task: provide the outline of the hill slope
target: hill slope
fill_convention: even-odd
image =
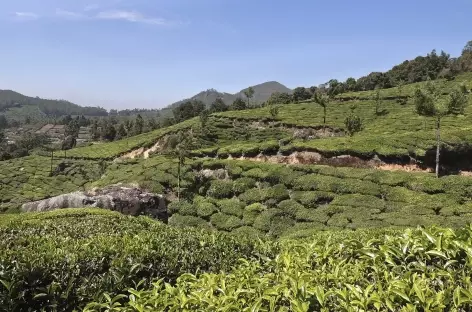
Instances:
[[[73,103],[63,100],[54,100],[44,99],[37,97],[30,97],[11,90],[0,90],[0,113],[8,117],[6,118],[22,121],[28,116],[31,120],[40,120],[48,116],[78,115],[95,116],[107,116],[108,114],[105,109],[98,107],[83,107]]]

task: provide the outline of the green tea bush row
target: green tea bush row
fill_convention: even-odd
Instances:
[[[275,258],[268,259],[263,263],[244,260],[230,273],[206,273],[201,276],[186,273],[180,277],[174,285],[158,279],[151,288],[130,289],[125,303],[111,297],[105,297],[99,302],[89,304],[86,311],[174,311],[365,311],[470,311],[472,307],[472,283],[470,277],[472,273],[472,227],[455,230],[434,227],[429,229],[388,230],[316,233],[313,238],[300,241],[286,240],[281,251]]]
[[[230,271],[238,258],[257,259],[262,255],[270,256],[273,252],[257,240],[214,232],[207,232],[195,229],[182,229],[170,227],[145,217],[128,217],[106,211],[82,209],[66,209],[58,212],[18,215],[0,223],[0,310],[13,311],[32,311],[47,310],[70,311],[75,308],[83,307],[87,302],[98,299],[103,292],[109,292],[113,296],[121,294],[128,288],[138,284],[149,285],[151,281],[159,279],[172,283],[184,273],[193,273]],[[226,228],[232,229],[234,221],[230,218],[221,221]]]

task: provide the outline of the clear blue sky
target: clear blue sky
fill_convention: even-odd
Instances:
[[[141,107],[158,108],[210,88],[232,93],[248,86],[274,79],[290,87],[318,85],[332,78],[343,80],[350,76],[359,77],[373,71],[382,71],[407,59],[430,52],[434,48],[457,56],[467,41],[472,39],[470,19],[472,0],[399,0],[395,1],[359,0],[320,1],[316,0],[39,0],[0,1],[0,89],[12,89],[28,95],[50,98],[64,98],[82,105],[99,105],[109,108]]]

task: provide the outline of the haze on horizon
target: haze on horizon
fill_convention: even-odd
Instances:
[[[248,86],[274,80],[290,87],[318,85],[332,78],[343,80],[351,76],[357,78],[373,71],[384,71],[405,60],[426,54],[433,49],[443,50],[457,57],[470,37],[469,15],[472,10],[472,1],[456,0],[452,6],[436,0],[381,2],[371,0],[359,1],[354,7],[351,1],[343,0],[337,2],[301,0],[296,1],[264,0],[81,0],[67,2],[59,0],[18,0],[0,2],[0,36],[3,40],[0,56],[0,89],[11,89],[26,95],[68,100],[83,106],[102,106],[106,108],[160,108],[209,88],[224,92],[235,93]]]

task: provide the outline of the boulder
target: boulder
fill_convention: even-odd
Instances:
[[[146,215],[167,222],[167,207],[165,198],[161,195],[150,193],[136,187],[129,187],[121,185],[113,185],[103,188],[96,188],[86,192],[77,192],[65,194],[42,200],[24,204],[20,209],[24,212],[37,212],[48,211],[67,208],[75,208],[94,207],[117,211],[124,214],[133,216]]]

